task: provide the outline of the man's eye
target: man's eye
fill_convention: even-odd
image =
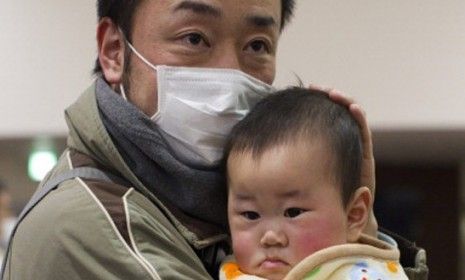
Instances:
[[[286,217],[293,218],[298,216],[303,213],[307,211],[307,210],[300,208],[289,208],[285,210],[284,215]]]
[[[254,40],[256,41],[252,41],[246,48],[246,51],[249,51],[255,53],[269,53],[270,51],[270,47],[262,40]]]
[[[183,40],[187,43],[191,45],[197,46],[203,43],[204,44],[207,46],[208,46],[208,44],[202,35],[198,33],[189,33],[183,37]]]
[[[249,211],[245,211],[241,213],[242,216],[249,220],[255,220],[259,218],[260,218],[260,216],[257,212]]]

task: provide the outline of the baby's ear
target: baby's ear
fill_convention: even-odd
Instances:
[[[349,243],[357,242],[362,232],[365,228],[367,224],[369,215],[371,211],[372,199],[371,190],[367,187],[361,187],[356,190],[348,204],[346,209],[347,219],[347,239]]]

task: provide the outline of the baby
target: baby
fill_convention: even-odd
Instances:
[[[372,196],[369,188],[360,184],[362,152],[361,137],[358,125],[346,108],[331,101],[326,93],[300,88],[291,88],[272,95],[258,104],[247,117],[234,127],[225,150],[228,185],[228,215],[234,254],[234,258],[228,258],[223,264],[220,271],[220,279],[352,279],[360,280],[377,279],[407,279],[399,263],[399,251],[391,245],[361,233],[366,226],[372,203]]]

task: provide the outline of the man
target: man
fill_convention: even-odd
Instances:
[[[24,214],[12,242],[5,269],[5,278],[24,279],[209,279],[215,276],[219,258],[228,249],[226,223],[226,192],[219,162],[224,138],[228,131],[269,89],[275,75],[275,56],[280,33],[291,16],[294,4],[292,0],[153,0],[112,1],[99,0],[98,5],[99,23],[97,28],[98,58],[96,68],[97,80],[66,112],[66,119],[70,130],[67,149],[56,166],[44,181]],[[364,128],[366,141],[371,141],[362,111],[348,99],[333,93],[334,98],[349,106]],[[373,186],[373,163],[370,145],[366,150],[366,177]]]

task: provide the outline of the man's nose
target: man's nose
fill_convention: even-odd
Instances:
[[[275,230],[267,230],[263,235],[260,241],[260,243],[263,247],[267,247],[278,246],[283,247],[288,245],[288,239],[285,233],[281,231]]]
[[[217,52],[217,55],[216,55],[211,63],[213,68],[217,68],[234,69],[243,70],[241,65],[240,58],[240,51],[238,50],[233,46],[226,46],[217,49],[221,49],[221,52]]]

